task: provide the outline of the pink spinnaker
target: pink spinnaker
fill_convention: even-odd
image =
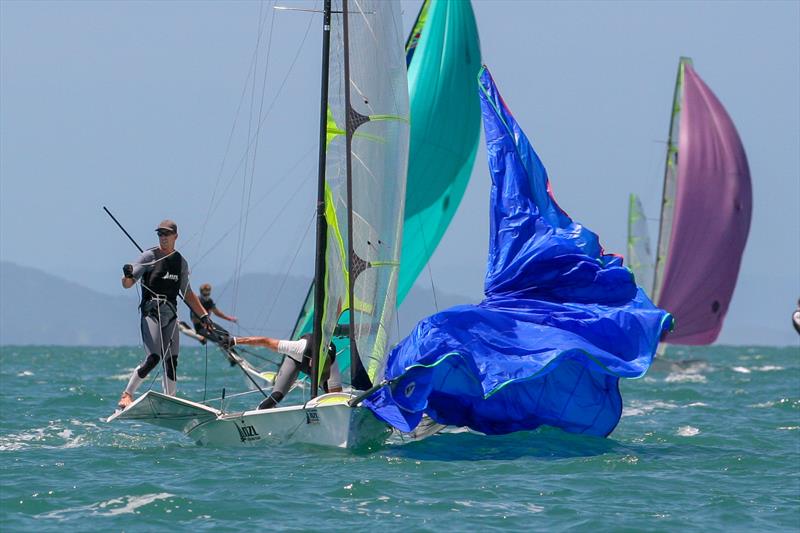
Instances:
[[[733,122],[720,102],[688,62],[685,66],[683,97],[681,101],[677,173],[672,224],[661,287],[657,304],[675,316],[675,329],[664,341],[673,344],[699,345],[712,343],[718,336],[734,290],[750,225],[752,208],[752,192],[749,168],[745,152]]]

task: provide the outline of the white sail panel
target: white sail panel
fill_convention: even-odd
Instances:
[[[372,383],[379,381],[383,374],[389,334],[394,318],[400,254],[409,138],[409,121],[407,77],[403,45],[402,20],[398,3],[366,0],[348,0],[347,4],[349,49],[349,86],[352,114],[351,165],[353,224],[352,230],[353,322],[353,336],[361,362]]]

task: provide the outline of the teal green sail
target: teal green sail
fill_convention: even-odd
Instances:
[[[479,141],[480,113],[479,101],[475,94],[474,81],[481,67],[479,36],[470,1],[425,0],[417,21],[424,20],[422,29],[414,28],[407,44],[407,58],[410,46],[415,46],[408,65],[408,76],[411,116],[411,134],[398,297],[398,305],[402,302],[440,242],[460,203],[470,178]]]
[[[475,95],[474,80],[481,65],[479,37],[470,1],[425,0],[406,44],[411,126],[406,196],[397,297],[397,306],[401,303],[438,245],[459,205],[470,177],[479,140],[480,114],[479,102]],[[309,290],[291,336],[296,338],[311,331],[313,310],[313,285]],[[348,338],[333,339],[342,356],[336,358],[344,369],[349,360]],[[346,312],[339,319],[340,324],[348,324],[349,317]]]

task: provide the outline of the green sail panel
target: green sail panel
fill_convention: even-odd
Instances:
[[[635,277],[638,286],[645,288],[645,291],[650,291],[653,283],[654,265],[648,226],[641,202],[637,195],[631,193],[629,203],[627,255],[627,262]]]

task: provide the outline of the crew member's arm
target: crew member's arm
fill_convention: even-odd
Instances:
[[[279,340],[274,338],[258,336],[252,336],[250,337],[234,337],[235,343],[237,345],[249,345],[265,347],[273,351],[278,351]]]
[[[215,305],[211,310],[211,312],[217,316],[218,316],[225,320],[235,323],[239,320],[234,316],[230,316],[226,314],[220,310]]]
[[[152,251],[149,250],[142,253],[133,264],[127,264],[123,266],[123,276],[121,280],[123,288],[127,289],[132,287],[142,276],[149,266],[154,261],[155,257]]]
[[[250,345],[266,347],[273,351],[286,355],[298,362],[301,362],[306,347],[307,341],[303,339],[295,341],[274,339],[269,337],[233,337],[234,345]]]
[[[185,302],[192,312],[201,318],[208,315],[201,303],[199,299],[196,295],[192,290],[190,286],[187,286],[184,297]]]

